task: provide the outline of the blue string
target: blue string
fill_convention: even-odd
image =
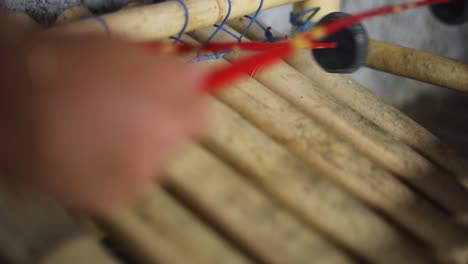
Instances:
[[[264,0],[260,0],[260,3],[258,8],[253,17],[252,17],[250,22],[241,34],[237,41],[241,42],[242,40],[242,39],[251,27],[253,24],[253,23],[257,21],[257,18],[263,6]]]
[[[225,28],[221,28],[222,31],[228,34],[234,38],[238,40],[239,40],[239,37],[237,35]]]
[[[211,35],[208,39],[207,42],[210,42],[226,24],[230,16],[231,16],[232,4],[231,0],[227,0],[228,2],[228,11],[226,15],[226,16],[221,23],[222,24],[216,25],[218,26],[214,25],[217,27],[215,31]]]
[[[176,40],[173,42],[179,42],[183,43],[181,40],[182,36],[186,33],[186,30],[188,26],[189,20],[189,11],[187,6],[184,0],[174,0],[180,3],[184,10],[185,16],[185,21],[183,26],[181,30],[177,36],[177,37],[173,38]]]
[[[249,19],[259,26],[264,32],[266,40],[269,42],[273,42],[277,40],[278,39],[274,37],[272,32],[271,31],[271,27],[266,28],[266,27],[253,18],[247,15],[248,16],[243,16],[248,19]]]
[[[231,14],[232,8],[232,4],[231,0],[227,0],[228,2],[228,10],[226,16],[223,20],[219,25],[213,25],[217,28],[216,29],[210,36],[207,41],[208,44],[219,32],[221,30],[229,34],[237,39],[238,37],[234,34],[228,30],[224,28]],[[211,60],[220,59],[227,55],[231,51],[224,51],[226,52],[217,53],[209,55],[202,55],[198,54],[197,56],[193,61]]]
[[[320,7],[315,7],[308,9],[298,13],[291,13],[290,16],[290,23],[295,26],[297,27],[296,33],[298,33],[306,31],[316,25],[316,23],[311,21],[311,20],[317,13],[320,9]],[[310,13],[310,15],[305,19],[302,18],[306,15]]]
[[[224,27],[228,20],[231,14],[232,7],[232,3],[231,0],[227,0],[228,2],[228,9],[226,17],[223,20],[220,25],[217,26],[217,28],[211,35],[208,39],[207,42],[210,42],[218,33],[221,29],[222,28]]]
[[[217,29],[208,37],[207,43],[213,40],[213,39],[221,30],[234,38],[239,42],[242,42],[242,40],[253,25],[256,24],[265,32],[265,36],[266,40],[272,42],[277,40],[273,35],[270,27],[266,28],[260,23],[259,23],[257,19],[263,7],[264,0],[260,0],[259,6],[258,8],[252,17],[248,16],[244,16],[250,20],[250,22],[239,36],[224,27],[229,19],[231,15],[232,7],[232,0],[228,0],[228,8],[226,16],[223,20],[219,25],[214,25]],[[230,50],[222,52],[208,55],[202,55],[198,54],[197,57],[191,60],[192,61],[213,60],[222,58],[231,52]]]
[[[223,58],[225,56],[230,53],[230,51],[226,51],[224,52],[207,55],[199,55],[195,58],[190,61],[192,62],[194,61],[199,62],[205,60],[214,60]]]
[[[173,39],[174,41],[174,43],[180,43],[184,45],[188,45],[189,44],[181,39],[177,39],[177,37],[172,36],[170,37],[169,38],[169,39]]]
[[[105,20],[100,16],[95,15],[91,15],[84,18],[82,19],[86,20],[89,19],[93,19],[99,22],[104,28],[107,34],[110,35],[111,33],[110,27],[109,26]]]

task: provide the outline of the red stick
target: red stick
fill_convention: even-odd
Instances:
[[[284,45],[289,45],[289,41],[284,41],[280,42],[248,42],[236,43],[232,42],[222,43],[210,43],[202,46],[202,50],[210,51],[215,53],[238,49],[248,51],[264,51],[275,48],[278,48]],[[337,43],[325,42],[323,43],[310,43],[310,46],[308,48],[314,49],[323,48],[335,48]]]
[[[282,45],[277,48],[271,49],[265,52],[249,57],[246,59],[240,60],[233,64],[220,70],[211,73],[205,81],[203,88],[203,91],[212,93],[217,92],[230,83],[244,76],[247,76],[252,74],[259,70],[259,67],[266,67],[275,63],[282,59],[291,55],[295,50],[293,46],[289,44],[290,45]]]
[[[217,53],[224,52],[229,50],[233,50],[258,51],[264,51],[280,47],[285,44],[289,45],[287,41],[280,42],[244,42],[240,43],[236,42],[216,43],[210,43],[202,45],[198,45],[182,44],[178,43],[174,44],[169,44],[156,42],[152,43],[145,43],[145,47],[149,49],[150,51],[160,53],[167,53],[178,54],[188,52],[199,51],[203,51]],[[336,48],[336,43],[325,42],[323,43],[310,43],[310,46],[308,48],[314,49],[323,48]]]

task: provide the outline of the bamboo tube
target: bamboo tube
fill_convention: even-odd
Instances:
[[[169,178],[171,188],[185,198],[190,204],[209,218],[212,223],[234,240],[245,250],[249,250],[250,255],[254,257],[259,263],[309,263],[313,259],[320,258],[320,263],[354,263],[350,259],[324,239],[304,225],[285,210],[277,205],[264,194],[253,187],[239,174],[216,158],[210,153],[198,146],[193,146],[187,151],[178,156],[168,168]]]
[[[341,0],[308,0],[296,3],[295,3],[293,8],[293,12],[299,12],[307,10],[312,8],[319,7],[320,7],[320,9],[314,16],[311,21],[316,22],[326,15],[333,12],[337,12],[341,10]]]
[[[160,234],[163,239],[170,240],[176,244],[179,250],[189,255],[192,263],[208,263],[216,264],[220,263],[233,264],[245,264],[251,262],[236,249],[229,245],[223,240],[211,229],[194,216],[190,211],[184,208],[162,189],[156,188],[144,200],[138,203],[135,209],[137,215],[142,219],[145,224]]]
[[[120,262],[115,259],[107,252],[101,247],[99,243],[94,237],[86,236],[82,236],[75,239],[62,244],[62,245],[42,259],[37,263],[42,264],[61,264],[65,263],[70,264],[79,264],[83,263],[94,264],[119,264]]]
[[[308,166],[277,143],[247,122],[237,113],[220,103],[216,103],[214,109],[216,116],[214,124],[215,129],[207,143],[208,148],[248,174],[256,184],[293,212],[306,223],[326,234],[339,244],[373,263],[400,263],[416,261],[431,262],[420,254],[421,250],[409,242],[400,234],[379,217],[348,194],[340,190],[325,177],[319,176]],[[259,87],[249,85],[236,88],[237,93],[225,96],[240,99],[247,99],[245,107],[268,113],[270,120],[279,120],[285,115],[298,120],[295,111],[284,110],[294,108],[287,104],[276,104],[268,96],[253,98],[248,96],[244,90],[263,89]],[[344,168],[347,172],[341,181],[345,184],[356,179],[352,185],[356,186],[369,184],[360,180],[361,175],[356,175]],[[381,197],[387,205],[394,203],[395,199],[384,190],[373,197]],[[398,204],[394,204],[390,210],[382,209],[387,213],[400,215],[405,214]],[[429,239],[439,246],[444,243],[445,237],[453,235],[444,234],[442,230],[438,235],[443,235],[443,238],[433,237]],[[428,224],[423,232],[428,234],[441,225],[431,220],[432,225]],[[297,135],[291,135],[281,138],[279,142],[291,142],[298,139]],[[415,225],[419,217],[411,213],[404,222],[413,221]],[[323,154],[310,151],[306,154],[316,157]],[[286,111],[278,117],[278,108]],[[330,171],[320,170],[325,175],[329,176]],[[278,126],[289,125],[281,121]],[[386,258],[382,259],[382,252],[386,252]],[[257,104],[261,100],[268,105]],[[259,121],[254,124],[264,127]],[[423,200],[422,209],[427,207]],[[442,224],[445,231],[448,224]],[[367,187],[359,188],[358,192]],[[316,162],[322,162],[319,157]],[[446,243],[443,247],[448,248]],[[359,160],[355,160],[360,165]]]
[[[460,178],[465,177],[468,170],[468,162],[462,158],[456,153],[438,140],[434,135],[392,106],[387,104],[382,100],[357,82],[345,75],[325,73],[311,58],[309,51],[300,51],[291,58],[287,60],[289,64],[318,84],[322,88],[376,124],[381,128],[391,135],[401,140],[435,162],[440,166],[449,171],[455,174]],[[247,33],[247,37],[257,40],[263,40],[264,36],[264,32],[253,26]],[[241,18],[231,21],[230,25],[238,30],[242,30],[248,22],[246,19]]]
[[[366,63],[366,67],[405,77],[435,85],[453,89],[464,92],[468,92],[468,65],[461,62],[413,49],[387,43],[371,39],[369,55]]]
[[[266,69],[255,77],[260,82],[301,109],[310,116],[328,127],[335,133],[349,141],[354,146],[370,158],[410,183],[416,188],[424,192],[450,211],[456,216],[465,216],[468,212],[468,191],[456,182],[454,178],[449,176],[410,148],[404,144],[378,129],[374,124],[367,120],[351,109],[339,102],[325,91],[316,86],[314,82],[285,63],[278,63],[276,66]],[[202,29],[192,33],[198,40],[205,41],[211,33],[211,29]],[[230,36],[222,31],[214,39],[218,41],[233,40]],[[237,54],[232,54],[225,57],[229,60],[233,60],[243,56]]]
[[[129,9],[132,8],[136,7],[141,6],[144,4],[140,2],[131,2],[129,3],[128,3],[121,8],[121,10]]]
[[[221,99],[235,109],[261,129],[280,142],[322,173],[330,177],[361,198],[403,225],[415,235],[434,247],[446,252],[461,246],[468,245],[467,230],[448,220],[445,214],[415,194],[395,179],[388,173],[370,162],[310,119],[290,104],[254,81],[248,81],[221,95]],[[309,170],[294,163],[288,162],[291,158],[285,158],[286,154],[279,149],[274,149],[274,142],[264,143],[266,140],[256,135],[254,130],[240,121],[221,107],[217,107],[215,112],[219,115],[209,144],[220,156],[226,156],[239,167],[246,168],[250,174],[255,175],[264,187],[291,206],[311,222],[318,222],[316,225],[324,225],[323,229],[338,236],[345,236],[344,241],[349,245],[361,245],[362,241],[355,241],[357,234],[357,228],[353,228],[352,238],[346,237],[346,232],[338,226],[329,227],[331,216],[321,220],[314,210],[310,210],[310,206],[315,207],[312,201],[316,201],[324,207],[330,206],[329,210],[333,210],[333,205],[328,204],[320,197],[312,197],[309,193],[300,200],[309,201],[305,204],[297,203],[298,197],[308,185],[317,185],[311,183]],[[284,187],[288,182],[283,175],[290,175],[297,186]],[[327,191],[331,196],[332,190],[318,192],[317,196]],[[328,209],[320,208],[321,214]],[[287,171],[287,168],[296,168],[293,171]],[[299,182],[304,172],[306,176]],[[350,215],[346,215],[344,219],[349,219]],[[373,231],[373,236],[377,236],[377,232]],[[347,207],[354,207],[351,203]],[[302,173],[297,168],[302,168]]]
[[[71,22],[77,21],[81,18],[88,16],[92,14],[88,8],[83,6],[75,6],[62,12],[57,18],[55,23],[58,24],[70,23]]]
[[[182,251],[178,250],[176,245],[170,240],[164,239],[158,234],[147,226],[137,215],[135,211],[131,210],[124,210],[114,214],[105,216],[100,219],[104,228],[109,232],[112,237],[118,241],[120,245],[124,246],[133,257],[142,263],[155,264],[173,264],[171,263],[178,264],[191,263],[190,258]]]
[[[140,41],[160,39],[179,33],[183,27],[185,22],[185,11],[181,4],[176,1],[166,1],[166,2],[138,7],[136,7],[105,15],[101,17],[110,29],[113,35]],[[218,0],[183,0],[186,4],[190,18],[187,25],[187,30],[189,31],[199,27],[210,26],[220,22],[226,17],[228,10],[228,1]],[[58,31],[64,31],[70,33],[107,33],[101,22],[94,19],[89,19],[56,27],[50,30],[51,32]],[[231,18],[241,17],[256,11],[260,5],[260,1],[244,0],[232,1]],[[282,5],[301,1],[299,0],[269,0],[264,2],[263,9],[273,8]]]

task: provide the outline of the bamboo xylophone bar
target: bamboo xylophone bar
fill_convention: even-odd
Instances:
[[[287,211],[279,206],[263,193],[253,186],[237,172],[210,153],[199,146],[193,145],[188,151],[184,151],[168,168],[170,187],[172,191],[177,193],[190,203],[190,205],[207,217],[213,225],[218,227],[252,256],[257,263],[310,263],[310,260],[319,255],[324,259],[325,263],[353,263],[346,256],[321,236],[309,228]]]
[[[138,261],[142,263],[154,264],[161,263],[190,263],[190,257],[183,252],[179,251],[173,241],[163,238],[144,224],[143,220],[139,218],[134,210],[123,210],[111,215],[105,215],[100,218],[100,223],[105,231],[109,233],[112,238],[118,240],[118,245],[125,247],[128,252]]]
[[[221,104],[216,103],[216,127],[207,143],[208,148],[218,155],[242,170],[254,180],[260,188],[265,190],[307,223],[327,234],[335,241],[356,254],[377,263],[388,263],[401,262],[408,254],[413,255],[410,259],[420,259],[417,248],[410,244],[397,232],[350,195],[341,190],[324,177],[317,175],[302,161],[293,155],[286,149],[255,128],[232,110]],[[258,99],[269,101],[267,106],[262,112],[268,112],[274,104],[268,97],[260,98],[253,98],[248,95],[241,96],[254,87],[247,85],[238,92],[222,96],[226,102],[231,101],[226,97],[236,97],[240,99],[247,99],[243,107],[255,110],[266,106],[258,103]],[[347,175],[348,181],[342,176],[341,181],[345,185],[352,181],[355,186],[364,186],[368,183],[357,180],[353,173],[348,171]],[[293,111],[287,111],[279,117],[277,111],[272,111],[270,115],[274,119],[278,118],[282,119],[284,115],[292,113],[291,119],[298,119]],[[318,167],[319,172],[330,177],[330,174],[336,175],[333,169],[326,171]],[[386,259],[379,258],[381,250],[388,253]],[[310,151],[306,154],[318,157],[323,154]],[[253,120],[255,125],[268,130],[267,128],[256,120]],[[398,241],[396,245],[388,244],[389,239]],[[448,243],[438,249],[450,247]],[[316,163],[308,163],[317,169]],[[436,226],[447,229],[436,223],[431,221]],[[289,142],[284,137],[280,142]],[[319,158],[315,160],[319,163],[324,161]],[[289,137],[297,139],[297,134]],[[284,109],[280,103],[277,108]],[[354,161],[360,165],[359,158]],[[441,238],[434,237],[428,240],[433,240]],[[282,122],[277,125],[289,125]],[[367,242],[376,241],[371,245]],[[247,112],[241,112],[245,117]],[[363,192],[358,196],[362,197]]]
[[[101,16],[114,35],[124,37],[128,39],[143,41],[159,39],[178,34],[184,26],[186,14],[181,4],[176,1],[166,1],[166,2],[142,6],[138,6]],[[189,18],[187,26],[187,31],[201,27],[210,26],[220,22],[226,17],[228,10],[228,2],[221,0],[183,0],[188,8]],[[106,30],[101,23],[95,19],[86,19],[81,21],[60,26],[50,29],[51,33],[58,30],[70,33],[106,33]],[[241,0],[232,1],[231,18],[243,16],[255,12],[259,7],[261,1]],[[271,8],[300,1],[301,0],[269,0],[264,2],[263,9]]]
[[[120,264],[121,262],[117,260],[108,252],[103,249],[99,241],[95,237],[82,235],[70,241],[65,242],[54,250],[49,252],[46,256],[37,263],[40,264],[61,264],[65,263],[70,264],[80,264],[84,263],[93,264]]]
[[[365,66],[378,70],[405,77],[432,84],[453,89],[459,91],[468,92],[468,65],[461,62],[420,51],[413,49],[387,43],[375,40],[370,40],[370,52]]]
[[[320,9],[311,20],[315,22],[319,20],[324,16],[328,14],[333,12],[337,12],[341,10],[341,0],[306,0],[294,4],[293,11],[295,12],[299,12],[311,9],[311,8],[320,7]]]
[[[161,237],[169,241],[173,241],[179,250],[190,255],[192,263],[216,264],[220,263],[233,264],[247,264],[252,262],[237,249],[221,238],[213,229],[198,218],[187,208],[165,190],[156,186],[146,197],[136,204],[134,213],[143,220],[144,224],[150,227],[154,233],[158,233]]]

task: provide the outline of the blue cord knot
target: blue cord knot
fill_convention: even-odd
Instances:
[[[296,32],[297,33],[299,33],[307,31],[316,25],[316,23],[311,21],[313,17],[317,14],[320,9],[320,7],[314,7],[309,9],[308,9],[298,13],[291,13],[290,16],[290,23],[295,26],[297,27]],[[303,18],[307,15],[308,15],[305,19]]]

